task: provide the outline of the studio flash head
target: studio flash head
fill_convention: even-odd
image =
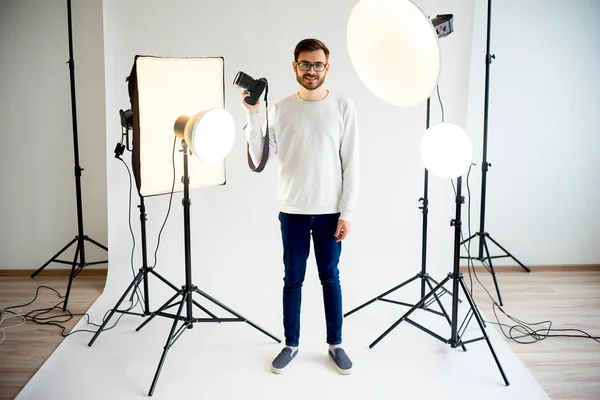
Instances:
[[[246,103],[252,105],[256,104],[267,85],[267,81],[265,78],[255,79],[249,75],[239,71],[234,79],[233,84],[237,87],[244,90],[250,94],[250,95],[245,98]]]

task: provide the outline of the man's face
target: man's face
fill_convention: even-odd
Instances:
[[[318,88],[323,84],[329,68],[325,54],[323,50],[320,49],[316,51],[310,51],[301,52],[298,57],[298,61],[293,63],[294,70],[299,84],[308,90],[314,90]],[[320,71],[314,71],[317,69],[324,66],[324,70]],[[308,70],[302,70],[308,67]]]

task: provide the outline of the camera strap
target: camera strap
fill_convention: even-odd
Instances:
[[[249,146],[247,143],[247,155],[248,165],[250,169],[254,172],[259,173],[263,171],[267,163],[269,154],[269,131],[268,108],[268,102],[267,98],[268,90],[268,82],[265,89],[265,94],[264,98],[265,102],[266,126],[266,131],[263,137],[261,156],[258,166],[255,166],[249,151]]]

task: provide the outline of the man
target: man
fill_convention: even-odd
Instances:
[[[326,340],[329,345],[328,354],[341,374],[351,374],[353,364],[342,347],[342,297],[338,267],[342,242],[351,233],[351,222],[357,206],[359,153],[358,132],[354,103],[322,87],[329,70],[329,50],[320,40],[306,39],[298,43],[294,52],[293,70],[300,85],[298,92],[275,103],[269,113],[269,156],[278,155],[278,195],[280,207],[279,217],[283,244],[283,260],[285,269],[283,295],[283,321],[286,345],[272,363],[271,370],[275,373],[282,373],[299,352],[301,294],[312,233],[315,256],[322,288],[326,322]],[[246,134],[249,151],[255,165],[259,164],[263,138],[260,118],[258,114],[259,104],[252,106],[243,101],[250,93],[242,92],[242,105],[248,111]]]

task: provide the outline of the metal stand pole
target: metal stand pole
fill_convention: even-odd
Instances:
[[[111,310],[109,314],[88,344],[90,348],[102,332],[115,313],[136,315],[142,317],[151,315],[149,300],[150,294],[148,284],[148,274],[151,274],[172,288],[176,293],[180,290],[155,271],[153,267],[148,267],[147,256],[146,214],[144,201],[144,197],[140,195],[140,203],[139,207],[140,211],[141,231],[142,253],[142,266],[137,274],[116,304]],[[142,313],[136,313],[129,310],[119,310],[120,306],[130,292],[132,298],[135,293],[143,281],[143,296],[144,300]]]
[[[484,120],[483,137],[482,185],[481,190],[480,227],[479,231],[468,238],[461,242],[461,245],[468,242],[476,237],[479,237],[479,246],[478,255],[474,257],[469,256],[461,257],[463,259],[474,259],[480,261],[492,275],[500,306],[504,305],[503,304],[494,269],[492,259],[499,258],[510,257],[522,267],[527,273],[532,271],[511,254],[495,240],[485,230],[485,215],[486,197],[487,175],[488,170],[491,165],[487,160],[488,119],[489,113],[489,86],[490,66],[496,55],[490,54],[491,30],[491,11],[492,7],[491,0],[488,0],[487,21],[486,69],[485,76]],[[490,254],[487,242],[488,238],[490,240],[506,254],[497,256],[490,256]]]
[[[73,52],[71,0],[67,0],[68,24],[69,46],[69,52],[70,58],[68,62],[70,71],[71,106],[72,110],[73,138],[74,150],[76,198],[78,226],[78,235],[30,276],[33,278],[47,266],[53,262],[72,265],[66,294],[63,306],[63,311],[66,311],[73,279],[83,268],[92,265],[107,263],[108,260],[92,262],[86,262],[85,251],[85,242],[88,241],[104,250],[108,251],[107,247],[88,237],[84,232],[83,213],[81,189],[81,174],[84,169],[80,166],[79,159],[77,121],[76,104],[76,97]],[[74,257],[72,262],[56,259],[74,243],[77,243]]]

